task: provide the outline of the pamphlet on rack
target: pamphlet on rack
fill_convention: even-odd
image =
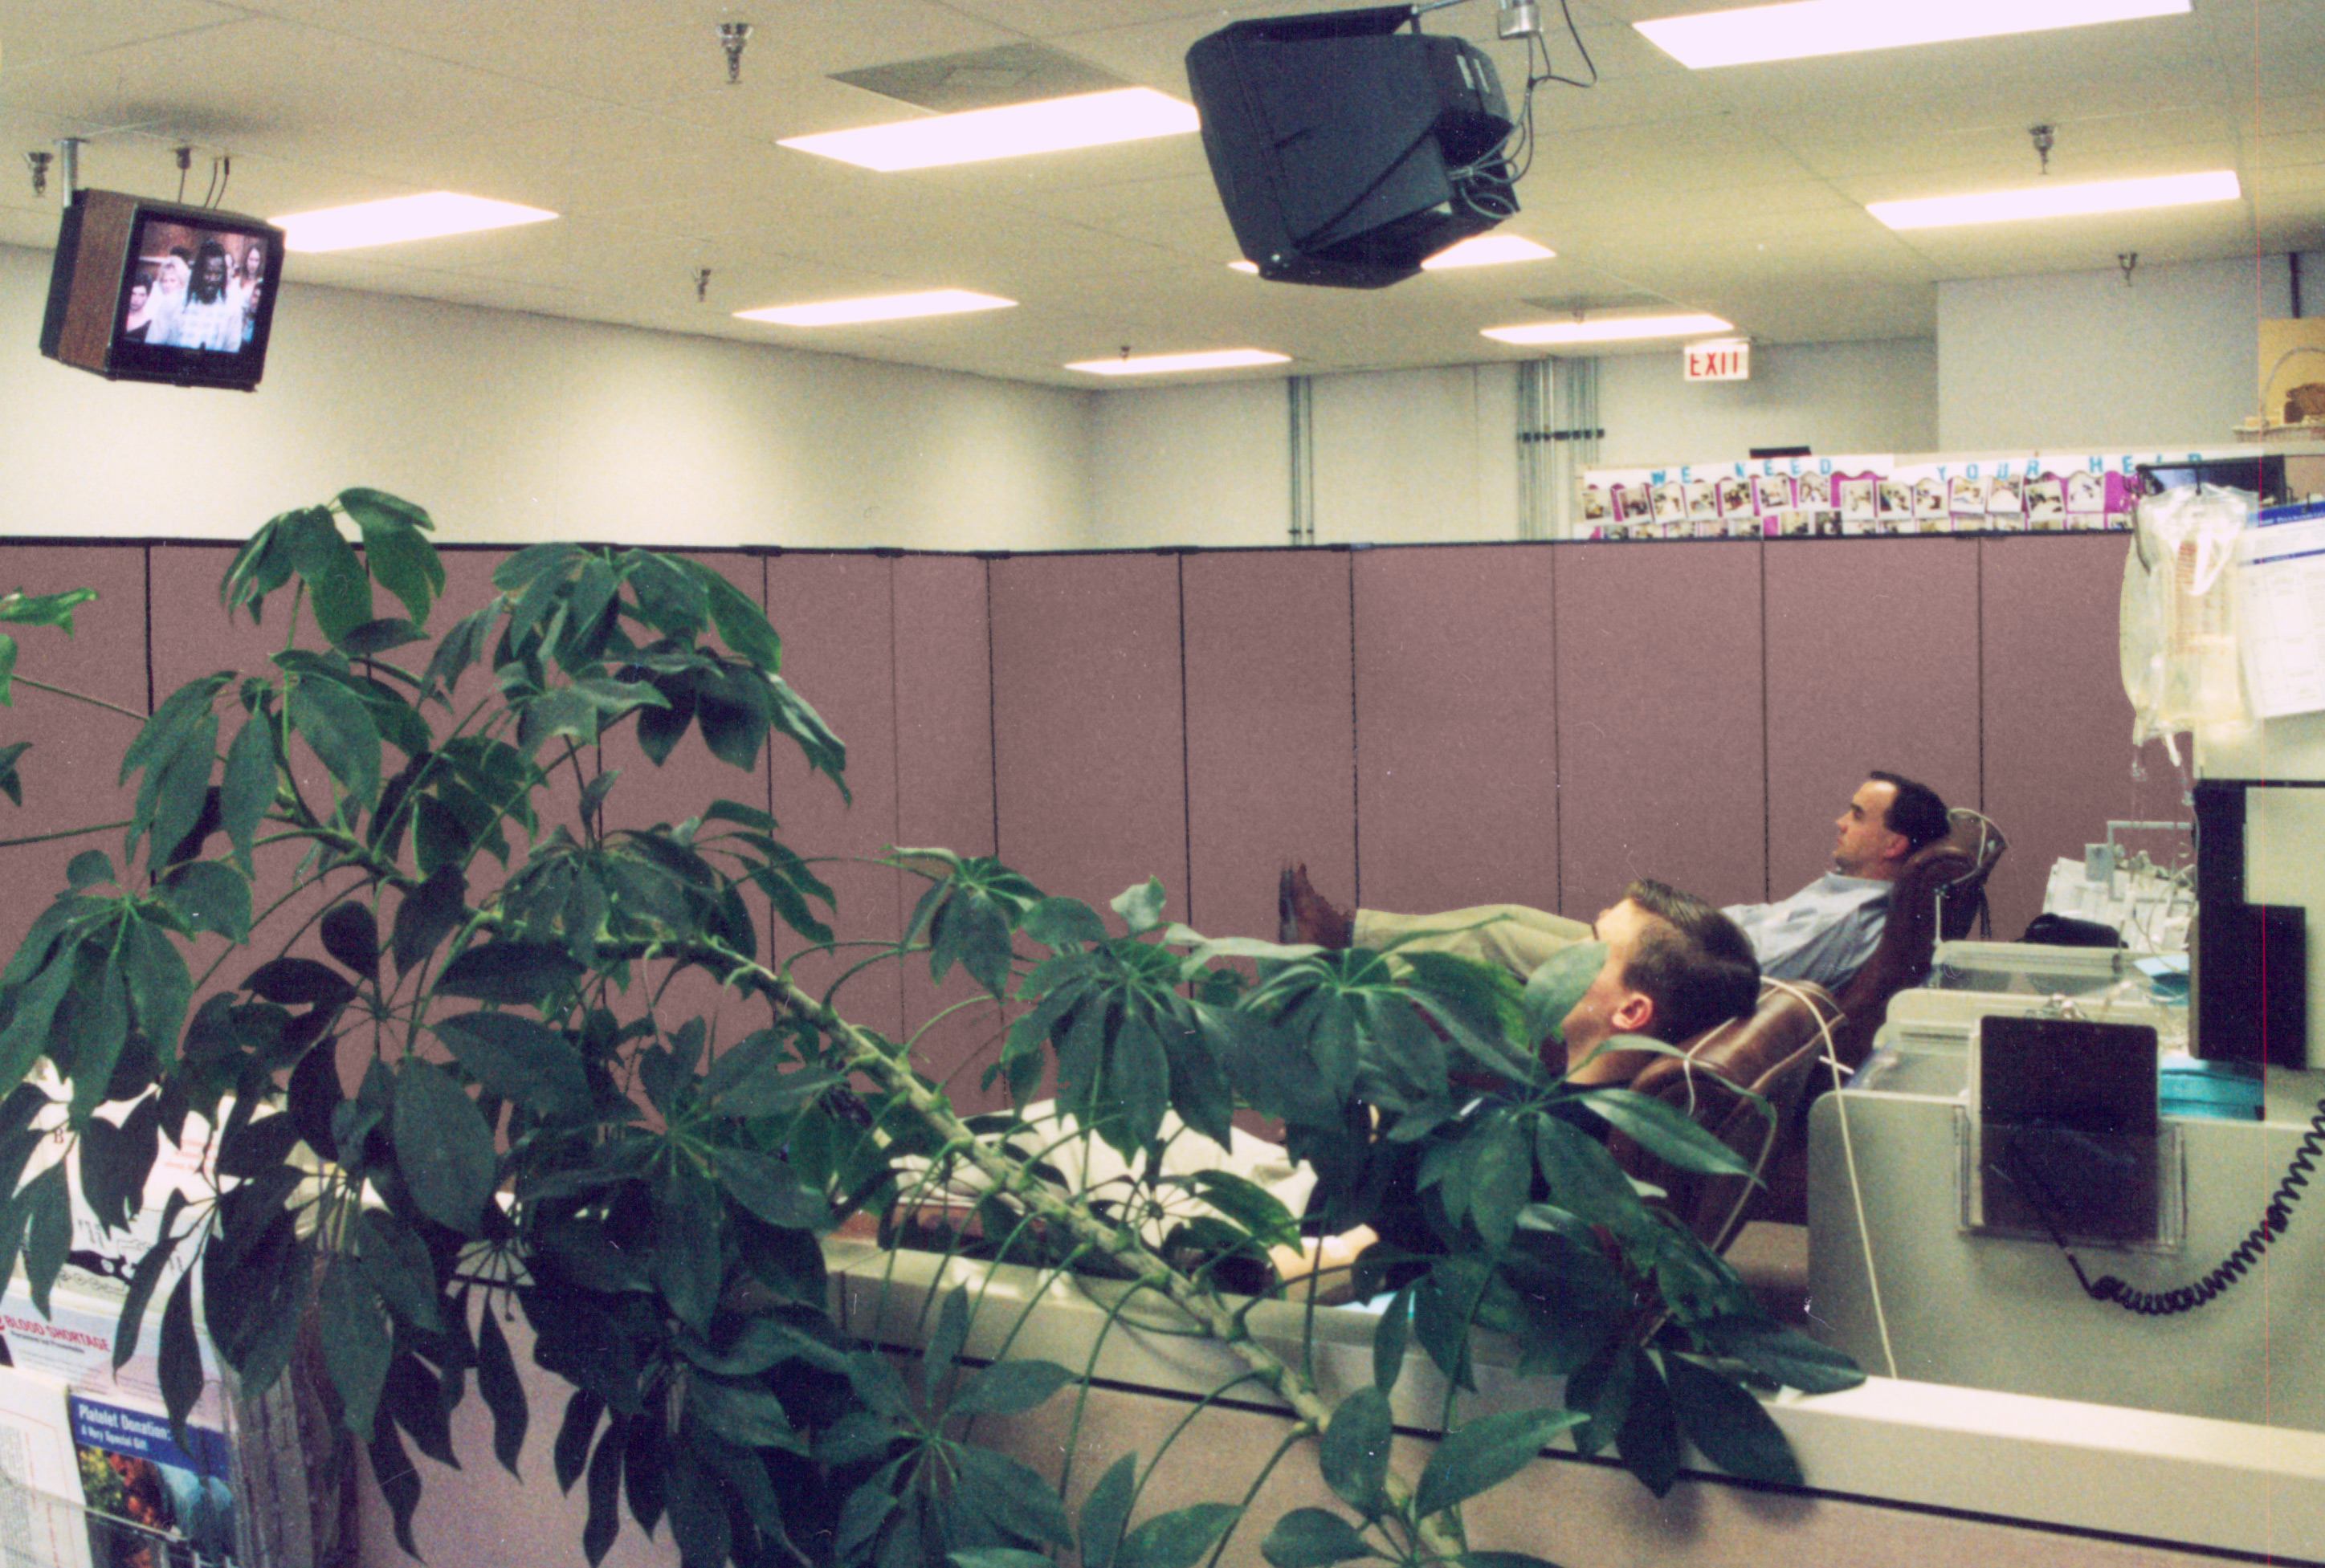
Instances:
[[[73,1442],[67,1389],[55,1380],[17,1369],[0,1370],[0,1568],[92,1568],[89,1532],[84,1518],[85,1492],[78,1452]]]
[[[90,1512],[88,1545],[100,1568],[125,1568],[162,1560],[141,1533],[147,1530],[182,1540],[190,1550],[190,1563],[211,1568],[234,1568],[237,1552],[230,1449],[225,1435],[214,1429],[192,1425],[187,1433],[191,1453],[174,1442],[167,1417],[137,1407],[74,1395],[69,1399],[71,1434],[84,1499]]]

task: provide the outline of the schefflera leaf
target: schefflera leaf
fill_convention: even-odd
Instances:
[[[498,1170],[492,1133],[472,1097],[439,1067],[417,1058],[406,1060],[396,1071],[391,1126],[400,1172],[416,1204],[425,1215],[464,1234],[476,1234],[485,1204],[490,1201]]]

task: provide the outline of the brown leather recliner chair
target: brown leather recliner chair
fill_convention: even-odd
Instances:
[[[1763,1180],[1782,1152],[1789,1129],[1801,1120],[1805,1100],[1840,1016],[1833,998],[1818,985],[1764,982],[1754,1013],[1716,1027],[1686,1044],[1683,1056],[1657,1056],[1628,1086],[1686,1114],[1745,1159]],[[1753,1180],[1684,1170],[1656,1160],[1620,1131],[1610,1133],[1607,1146],[1626,1172],[1664,1189],[1662,1203],[1710,1250],[1723,1250],[1742,1227],[1759,1187]],[[1766,1102],[1765,1112],[1746,1093]]]
[[[1810,1102],[1866,1061],[1893,996],[1926,982],[1938,942],[1965,939],[1985,914],[1985,883],[2008,844],[1993,821],[1967,807],[1952,809],[1949,834],[1915,852],[1905,862],[1893,891],[1884,932],[1873,954],[1837,994],[1842,1019],[1834,1029],[1834,1056],[1840,1068],[1815,1071],[1780,1144],[1765,1188],[1752,1204],[1750,1218],[1794,1224],[1806,1223],[1807,1109]]]
[[[1989,818],[1959,807],[1950,813],[1951,824],[1948,835],[1923,846],[1905,862],[1892,894],[1886,924],[1873,955],[1839,992],[1838,1001],[1846,1017],[1835,1053],[1844,1067],[1852,1071],[1866,1058],[1892,998],[1899,992],[1925,982],[1938,942],[1964,939],[1985,911],[1985,884],[2008,842]]]

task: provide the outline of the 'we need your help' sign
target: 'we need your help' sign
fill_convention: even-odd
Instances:
[[[1686,382],[1728,381],[1748,381],[1750,374],[1750,344],[1746,339],[1734,338],[1702,342],[1688,346],[1683,352],[1683,378]]]

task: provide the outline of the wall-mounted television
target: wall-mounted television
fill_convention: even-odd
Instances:
[[[283,232],[257,217],[103,191],[77,192],[61,219],[40,347],[45,356],[114,379],[252,390],[263,375],[284,253]]]

